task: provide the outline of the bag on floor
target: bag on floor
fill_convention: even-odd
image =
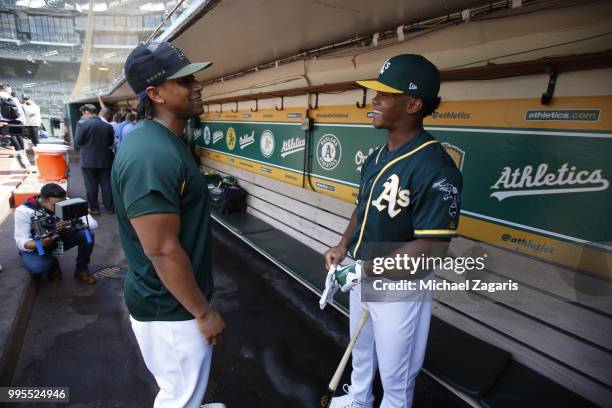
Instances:
[[[209,191],[218,186],[222,179],[221,175],[215,172],[207,172],[203,174],[205,178]]]
[[[242,212],[246,211],[247,202],[246,201],[247,192],[236,183],[235,179],[230,180],[229,178],[225,177],[219,184],[218,186],[212,189],[209,193],[209,197],[211,205],[213,208],[223,213]]]

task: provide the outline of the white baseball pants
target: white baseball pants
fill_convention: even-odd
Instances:
[[[415,292],[411,301],[399,302],[367,302],[370,313],[370,317],[365,324],[352,352],[352,370],[350,392],[356,402],[371,407],[373,403],[372,384],[377,369],[379,369],[384,391],[384,395],[380,408],[407,408],[412,407],[415,379],[423,364],[427,343],[432,308],[430,291]],[[358,284],[350,291],[350,334],[352,335],[360,319],[363,305],[361,301],[361,288]]]
[[[141,322],[130,317],[132,327],[148,370],[152,373],[160,389],[154,403],[154,408],[200,408],[207,386],[213,348],[206,341],[198,329],[196,320],[178,321],[163,321]]]

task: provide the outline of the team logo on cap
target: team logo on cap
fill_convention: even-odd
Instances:
[[[204,127],[203,138],[205,145],[209,145],[211,142],[211,135],[210,128],[207,126]]]
[[[390,62],[388,59],[382,66],[380,72],[380,74],[382,74],[389,68],[391,63]]]
[[[325,134],[319,141],[317,147],[317,160],[320,166],[325,170],[332,170],[337,167],[341,159],[341,146],[340,142],[336,136],[332,134]]]
[[[171,43],[168,43],[169,47],[173,49],[178,55],[179,59],[182,60],[186,59],[186,57],[182,50],[181,50],[177,47]]]
[[[409,86],[409,90],[417,90],[418,88],[414,83],[410,82]]]
[[[269,130],[264,130],[261,135],[260,142],[260,150],[263,156],[267,158],[271,157],[274,152],[275,146],[275,141],[273,133]]]
[[[232,126],[227,129],[226,138],[226,143],[229,150],[233,150],[235,148],[236,144],[236,135],[235,131]]]
[[[146,79],[147,84],[148,83],[152,83],[166,74],[166,72],[165,70],[161,70],[150,77]]]

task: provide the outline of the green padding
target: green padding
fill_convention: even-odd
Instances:
[[[482,405],[486,408],[533,408],[551,407],[560,408],[587,408],[596,406],[582,397],[519,363],[513,361],[493,388],[481,401]]]
[[[319,253],[286,234],[278,230],[262,232],[245,234],[245,238],[250,241],[257,247],[279,262],[302,279],[319,290],[323,292],[326,275],[323,256]],[[348,310],[348,294],[338,291],[334,298],[336,302]]]
[[[212,210],[212,215],[225,225],[233,229],[237,234],[246,234],[274,230],[274,227],[267,223],[247,213],[230,213],[224,214],[215,210]]]
[[[511,354],[464,332],[435,317],[432,317],[429,338],[424,366],[430,372],[455,387],[474,397],[480,397],[490,390],[511,361]]]

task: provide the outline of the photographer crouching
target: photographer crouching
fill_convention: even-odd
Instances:
[[[54,183],[50,183],[43,186],[39,195],[30,198],[15,210],[15,227],[14,238],[24,265],[32,275],[47,276],[50,281],[61,280],[62,274],[57,257],[70,248],[77,246],[78,250],[74,277],[80,282],[86,284],[95,284],[95,279],[89,272],[88,266],[94,245],[94,237],[91,231],[97,227],[97,223],[91,216],[87,215],[87,204],[85,200],[79,199],[67,200],[67,193],[62,187]]]

